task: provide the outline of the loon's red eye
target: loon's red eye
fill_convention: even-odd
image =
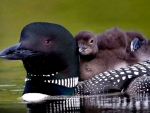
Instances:
[[[51,42],[49,40],[45,40],[44,43],[46,45],[47,45]]]

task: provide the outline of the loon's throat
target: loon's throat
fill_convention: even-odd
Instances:
[[[66,63],[64,63],[61,59],[51,55],[47,56],[49,55],[42,55],[44,54],[34,57],[34,55],[32,58],[32,56],[23,60],[23,63],[25,68],[28,73],[39,75],[38,74],[44,75],[42,74],[50,74],[63,71],[67,68]]]
[[[56,76],[60,73],[58,72],[50,74],[37,75],[29,73],[28,73],[26,78],[25,81],[26,82],[30,82],[37,83],[41,84],[39,83],[46,84],[54,84],[62,86],[69,88],[75,87],[78,83],[78,77],[75,77],[65,78],[58,76],[60,77]]]

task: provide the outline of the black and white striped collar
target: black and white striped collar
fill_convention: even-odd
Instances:
[[[62,86],[69,88],[71,88],[75,87],[78,83],[78,77],[63,78],[59,79],[56,79],[52,78],[54,79],[50,78],[58,74],[58,72],[54,73],[45,75],[37,75],[28,73],[28,75],[32,76],[30,77],[25,78],[25,82],[31,81],[33,77],[44,77],[42,78],[46,77],[47,78],[43,79],[44,81],[42,82],[50,84],[54,84]]]

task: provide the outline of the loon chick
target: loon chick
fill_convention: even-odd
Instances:
[[[48,95],[68,95],[72,94],[78,82],[79,71],[79,67],[78,48],[75,40],[68,30],[61,26],[56,24],[44,22],[36,22],[29,24],[24,27],[21,33],[19,44],[17,44],[6,49],[0,52],[0,57],[3,58],[13,60],[22,60],[27,73],[27,75],[25,81],[26,83],[25,88],[23,94],[32,93],[40,93]]]
[[[80,80],[86,80],[102,72],[109,70],[116,69],[130,65],[132,65],[136,63],[145,60],[139,60],[139,59],[135,54],[136,50],[142,45],[147,43],[147,39],[141,34],[138,32],[133,31],[129,31],[125,32],[116,27],[111,29],[110,29],[105,32],[101,34],[95,35],[92,32],[88,31],[81,31],[75,35],[75,38],[77,42],[79,47],[80,59]]]

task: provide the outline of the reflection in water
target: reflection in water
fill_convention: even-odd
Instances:
[[[29,104],[27,105],[28,109],[28,113],[56,113],[65,112],[63,113],[70,112],[78,112],[80,109],[80,99],[78,98],[66,98],[66,99],[50,100],[42,103],[34,104]]]
[[[149,99],[150,101],[149,94],[139,94],[141,95],[136,95],[129,97],[131,98],[124,97],[121,95],[100,95],[86,96],[80,97],[82,96],[60,97],[56,97],[54,98],[52,97],[46,101],[40,103],[32,104],[27,104],[27,113],[127,113],[125,112],[132,113],[148,113],[150,108],[150,104]]]
[[[15,86],[17,85],[11,85],[7,84],[5,85],[0,85],[0,87],[6,87]]]

